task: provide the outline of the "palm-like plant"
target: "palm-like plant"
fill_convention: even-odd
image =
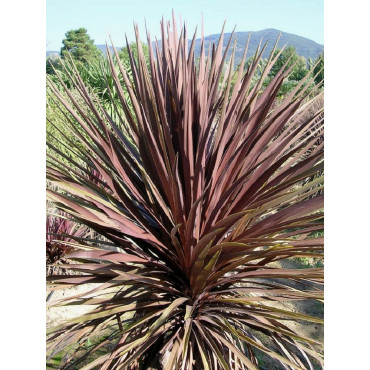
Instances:
[[[132,76],[131,80],[117,57],[119,77],[108,49],[111,76],[120,97],[120,122],[115,122],[75,71],[70,77],[76,90],[85,102],[80,105],[66,87],[66,99],[49,80],[49,86],[65,113],[64,123],[80,142],[78,159],[67,165],[68,155],[58,163],[50,161],[46,177],[58,188],[47,192],[54,205],[111,240],[121,250],[117,253],[86,246],[68,256],[77,263],[66,268],[80,272],[76,277],[53,276],[48,279],[52,285],[101,283],[91,291],[55,303],[60,304],[95,305],[90,313],[49,330],[51,356],[72,343],[83,342],[90,336],[116,324],[116,330],[106,339],[95,345],[82,357],[70,358],[74,366],[107,343],[114,343],[114,348],[83,367],[88,370],[98,366],[102,369],[255,369],[259,367],[256,352],[261,351],[290,369],[312,368],[312,357],[321,362],[321,355],[317,349],[318,342],[294,332],[284,321],[295,320],[322,323],[322,319],[293,312],[283,307],[282,302],[308,299],[322,301],[322,269],[286,269],[276,263],[291,257],[321,257],[323,250],[323,239],[310,236],[323,228],[322,176],[316,177],[323,167],[323,111],[304,116],[314,101],[307,100],[305,84],[312,76],[307,75],[280,104],[274,105],[278,90],[292,69],[284,66],[260,93],[262,84],[279,55],[273,57],[274,49],[257,84],[251,87],[251,82],[266,45],[257,49],[254,62],[244,71],[247,43],[241,67],[233,71],[233,53],[229,62],[225,63],[230,41],[223,53],[223,31],[217,44],[207,48],[203,33],[199,63],[194,62],[195,33],[189,48],[185,26],[178,37],[174,18],[172,28],[162,22],[162,43],[155,42],[155,53],[148,33],[150,67],[148,71],[137,28],[138,62],[134,60],[129,48]],[[86,176],[86,168],[93,168],[104,180],[98,185]],[[129,94],[129,103],[124,97],[122,79]],[[115,294],[100,296],[114,286]]]
[[[80,225],[69,219],[62,211],[60,214],[56,215],[47,214],[46,219],[46,256],[47,274],[51,274],[55,271],[60,271],[56,265],[57,263],[66,262],[64,259],[65,254],[73,249],[68,243],[73,242],[77,240],[81,241],[82,238],[86,237],[91,233],[86,226]]]

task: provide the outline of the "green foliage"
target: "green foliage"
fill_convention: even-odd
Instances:
[[[256,70],[252,78],[251,87],[254,87],[259,81],[263,73],[263,72],[267,65],[268,60],[265,58],[261,58],[258,63],[256,69]],[[246,68],[250,67],[253,63],[255,59],[255,56],[252,56],[247,60],[245,68]],[[264,87],[268,85],[268,81],[266,80],[265,79],[263,86]]]
[[[122,48],[118,53],[119,56],[125,68],[129,71],[131,70],[130,55],[129,50],[130,50],[134,60],[137,62],[138,60],[138,45],[136,42],[132,42],[127,46]],[[149,49],[148,45],[142,42],[141,43],[141,44],[146,63],[149,68]]]
[[[273,78],[280,70],[285,64],[288,60],[288,62],[285,68],[286,70],[295,64],[289,76],[283,83],[279,92],[279,96],[282,97],[284,96],[294,89],[301,80],[306,76],[308,72],[307,65],[305,58],[298,56],[294,47],[290,46],[285,48],[278,58],[277,61],[270,71],[269,78]],[[274,52],[274,57],[277,55],[278,51]]]
[[[322,258],[314,258],[300,257],[296,257],[296,261],[297,261],[302,264],[304,268],[323,268],[324,266],[324,264]]]
[[[68,110],[58,104],[54,94],[52,94],[50,88],[47,86],[46,95],[46,137],[48,145],[47,149],[47,153],[49,153],[52,147],[53,153],[53,158],[66,163],[77,160],[79,155],[79,151],[82,146],[79,141],[63,123],[63,121],[68,114]],[[82,103],[77,92],[73,88],[73,83],[68,78],[67,73],[62,69],[62,61],[60,65],[61,70],[57,70],[57,74],[47,75],[47,79],[53,82],[54,85],[64,99],[71,102],[71,98],[63,90],[62,82],[71,90],[70,93],[73,98],[79,100],[82,105]],[[79,130],[78,125],[75,129]]]
[[[118,91],[112,77],[110,64],[107,58],[101,53],[87,63],[83,64],[79,63],[75,63],[80,76],[89,92],[93,93],[99,98],[100,102],[109,113],[117,121],[117,125],[121,127],[122,123],[118,118],[116,114],[122,114],[122,106],[120,103]],[[82,146],[76,138],[61,122],[65,114],[69,115],[65,107],[59,106],[55,103],[55,97],[53,98],[50,93],[50,89],[48,87],[46,97],[46,114],[47,118],[46,127],[48,143],[59,151],[54,153],[54,157],[63,162],[67,160],[63,155],[66,155],[69,159],[78,160],[78,149]],[[73,98],[78,100],[80,104],[84,104],[68,75],[75,73],[73,64],[69,58],[65,59],[55,58],[47,58],[47,75],[57,88],[59,92],[67,101],[71,102],[71,98],[66,94],[62,86],[62,82],[71,90],[70,93]],[[128,78],[132,80],[131,66],[127,46],[119,52],[120,57],[119,59],[123,66],[127,71]],[[117,74],[119,75],[120,85],[124,93],[124,97],[128,102],[128,108],[132,109],[131,103],[129,102],[127,89],[119,72],[119,64],[116,56],[112,56],[112,64]],[[136,43],[131,43],[130,47],[132,51],[134,60],[137,64],[137,48]],[[147,63],[149,63],[148,52],[148,46],[142,43],[142,46]],[[63,145],[67,138],[68,142],[67,146],[75,148],[73,152],[70,151],[66,152],[66,145]],[[52,67],[55,67],[56,73]]]
[[[273,359],[286,368],[312,368],[312,357],[321,363],[320,342],[296,333],[285,322],[299,320],[323,324],[319,317],[295,313],[283,303],[305,300],[322,302],[323,269],[289,269],[275,266],[274,262],[290,258],[323,257],[323,237],[311,237],[312,233],[322,230],[323,206],[323,111],[311,112],[316,99],[306,99],[308,85],[297,88],[275,105],[279,89],[288,77],[286,70],[269,77],[268,85],[261,91],[263,80],[273,68],[272,62],[261,62],[261,56],[250,61],[248,70],[242,63],[236,71],[225,66],[222,35],[209,60],[203,44],[197,65],[192,47],[188,48],[185,28],[178,39],[175,30],[162,31],[162,56],[158,60],[150,50],[148,61],[137,38],[137,61],[131,59],[129,68],[119,68],[120,56],[107,54],[106,87],[115,86],[118,100],[112,99],[115,116],[103,105],[104,93],[84,82],[89,76],[80,79],[78,70],[70,69],[71,87],[61,89],[48,77],[48,83],[55,110],[60,110],[58,122],[78,143],[69,140],[59,162],[53,158],[55,149],[49,144],[47,178],[54,187],[47,190],[49,202],[104,237],[117,249],[108,252],[106,243],[74,244],[75,250],[65,256],[71,263],[65,268],[76,274],[72,277],[54,275],[46,279],[55,289],[94,283],[98,284],[93,290],[58,300],[56,305],[94,305],[90,312],[48,330],[48,341],[51,358],[75,342],[81,343],[111,327],[115,330],[110,337],[88,347],[87,354],[70,353],[67,366],[78,368],[89,355],[100,354],[86,368],[155,369],[210,369],[259,368],[257,354]],[[99,353],[102,346],[112,344],[109,353]]]
[[[61,68],[60,58],[58,57],[49,57],[47,58],[46,59],[46,73],[50,75],[55,75],[55,74],[54,69],[62,69]],[[54,68],[53,70],[53,66]]]
[[[89,62],[101,54],[97,47],[94,45],[93,41],[87,33],[87,30],[84,28],[78,28],[80,29],[71,30],[65,33],[66,38],[62,41],[63,45],[60,52],[62,58],[66,58],[69,52],[74,60],[78,63],[84,64]]]
[[[272,68],[270,72],[270,76],[272,77],[276,75],[288,60],[290,61],[287,63],[286,70],[294,64],[295,64],[288,78],[289,81],[299,81],[305,77],[308,72],[307,67],[307,63],[305,58],[298,56],[294,47],[290,46],[286,47],[278,58],[275,64]],[[278,54],[278,50],[274,54],[274,58]]]
[[[271,81],[282,68],[285,64],[285,70],[287,70],[294,65],[288,77],[283,82],[278,93],[278,98],[281,99],[293,90],[299,83],[302,79],[306,77],[311,68],[307,68],[307,63],[305,58],[298,56],[294,48],[290,46],[286,48],[282,51],[275,64],[273,65],[268,74],[263,81],[261,85],[261,92],[268,86]],[[252,79],[251,87],[254,87],[262,75],[268,61],[267,59],[261,58],[257,66],[255,74]],[[308,82],[309,86],[309,92],[314,87],[314,83],[319,83],[316,78],[314,82],[311,78]],[[254,55],[247,60],[245,68],[249,67],[255,59]],[[279,52],[277,49],[273,54],[273,58],[275,58]],[[309,65],[312,66],[312,59],[309,60]],[[315,71],[319,71],[319,67],[315,67]],[[234,83],[236,77],[234,75],[233,81]]]
[[[113,114],[114,108],[113,110],[112,99],[116,107],[119,108],[119,97],[117,87],[116,87],[111,73],[109,60],[102,55],[100,57],[96,58],[88,64],[79,69],[80,75],[85,84],[95,92],[101,100],[105,107]],[[118,56],[123,68],[127,71],[128,78],[132,80],[132,75],[129,51],[127,46],[118,51]],[[137,43],[132,42],[129,46],[134,61],[137,65],[138,57]],[[142,48],[148,68],[149,66],[149,49],[147,45],[142,43]],[[118,59],[114,54],[112,57],[112,63],[117,75],[120,75]],[[129,97],[122,77],[120,77],[120,84],[124,92],[125,99]]]
[[[83,67],[79,70],[81,78],[86,85],[92,91],[97,94],[101,101],[106,107],[110,107],[112,99],[114,100],[116,104],[120,101],[117,94],[117,90],[110,72],[110,68],[108,59],[102,55]],[[113,62],[116,73],[119,73],[119,68],[116,57]],[[123,82],[121,79],[121,83]]]
[[[313,70],[313,74],[316,75],[317,73],[317,76],[315,78],[315,83],[318,84],[322,82],[322,88],[324,85],[324,54],[321,54],[315,61],[313,64],[315,65],[317,63]]]

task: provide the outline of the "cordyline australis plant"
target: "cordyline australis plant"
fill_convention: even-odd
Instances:
[[[262,92],[262,83],[279,54],[273,59],[275,47],[257,84],[249,85],[266,46],[258,48],[254,62],[245,70],[246,46],[242,62],[237,69],[233,68],[234,50],[229,62],[225,63],[231,37],[223,53],[223,31],[217,44],[206,47],[202,31],[200,58],[195,64],[194,52],[195,34],[189,48],[185,26],[178,37],[174,18],[172,28],[162,22],[160,43],[153,44],[148,33],[150,70],[145,60],[137,28],[138,58],[134,59],[128,46],[131,61],[132,81],[120,64],[120,73],[129,94],[130,101],[125,101],[119,75],[115,72],[111,53],[107,50],[112,75],[120,96],[120,122],[115,122],[75,71],[70,78],[85,104],[78,104],[67,88],[64,95],[50,81],[49,85],[65,116],[65,124],[80,142],[79,157],[68,165],[50,159],[46,177],[60,190],[47,192],[55,206],[72,215],[113,242],[120,250],[113,252],[98,248],[82,247],[67,257],[81,263],[65,267],[80,272],[78,276],[53,276],[48,279],[53,286],[99,283],[93,290],[59,301],[55,304],[94,305],[92,312],[48,330],[51,357],[73,343],[83,344],[89,336],[110,327],[115,329],[107,338],[91,346],[82,357],[70,353],[68,366],[74,366],[109,343],[110,351],[100,355],[83,368],[120,369],[258,369],[257,354],[262,352],[286,369],[313,369],[312,359],[321,364],[318,342],[294,332],[286,323],[293,319],[321,324],[321,319],[293,312],[280,302],[311,299],[322,301],[322,269],[283,269],[276,261],[295,256],[320,257],[323,251],[323,239],[311,236],[323,228],[322,217],[323,198],[321,194],[323,161],[323,111],[306,115],[313,101],[307,98],[308,76],[277,106],[275,99],[280,86],[291,71],[285,65]],[[102,175],[100,184],[88,179],[87,165]],[[113,288],[115,293],[102,295]]]
[[[47,214],[46,219],[46,256],[47,274],[53,273],[55,270],[58,271],[58,266],[54,266],[59,262],[63,262],[65,254],[73,249],[69,242],[74,242],[90,235],[91,231],[86,226],[80,225],[69,219],[63,211],[58,214],[56,215]]]

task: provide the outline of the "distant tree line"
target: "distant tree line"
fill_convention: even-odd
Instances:
[[[107,80],[112,92],[114,92],[115,88],[112,81],[109,77],[109,68],[107,59],[101,51],[95,46],[93,41],[90,37],[85,28],[74,29],[65,33],[65,39],[62,41],[63,45],[60,51],[60,58],[63,60],[68,60],[70,55],[79,71],[83,80],[96,90],[96,91],[103,100],[110,100],[106,85]],[[285,63],[289,60],[285,69],[289,69],[293,64],[294,66],[289,76],[283,83],[279,92],[279,96],[284,96],[290,91],[311,71],[315,77],[314,84],[321,84],[323,87],[324,71],[324,54],[320,54],[316,60],[309,59],[308,62],[305,58],[298,55],[294,47],[290,46],[283,50],[264,82],[262,87],[267,86],[269,82],[278,72]],[[46,64],[46,72],[50,75],[54,74],[53,67],[58,70],[63,74],[59,58],[49,57]],[[126,70],[130,73],[130,61],[128,49],[125,47],[118,51],[119,57]],[[262,73],[268,59],[262,59],[258,67],[256,77],[257,79],[258,73]],[[137,46],[135,42],[129,45],[135,60],[137,57]],[[148,60],[149,49],[147,45],[143,42],[143,50]],[[250,57],[246,64],[246,69],[252,62],[254,57]],[[274,55],[275,57],[279,51],[277,50]],[[66,80],[67,86],[70,82]]]

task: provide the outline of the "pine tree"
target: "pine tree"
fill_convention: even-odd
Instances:
[[[87,33],[87,29],[83,28],[68,31],[65,35],[66,37],[63,41],[63,46],[60,53],[62,58],[66,58],[68,50],[74,60],[83,63],[87,63],[98,56],[100,53],[99,49],[94,45],[93,41]]]

